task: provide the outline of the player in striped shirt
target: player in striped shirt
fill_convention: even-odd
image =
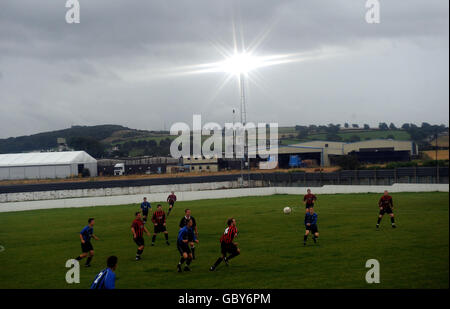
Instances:
[[[304,245],[306,246],[307,239],[309,234],[312,234],[312,236],[314,243],[316,243],[319,236],[318,226],[317,228],[318,215],[314,212],[314,208],[312,206],[307,213],[306,212],[304,222],[305,226]]]
[[[393,211],[394,207],[392,198],[387,190],[385,190],[383,195],[380,199],[378,203],[379,209],[380,209],[376,227],[378,229],[380,225],[380,223],[383,217],[386,213],[390,216],[391,220],[391,224],[392,228],[396,228],[395,221],[395,217]]]
[[[311,189],[307,189],[307,193],[308,194],[304,195],[303,201],[305,205],[306,211],[305,209],[305,213],[309,213],[309,209],[314,207],[314,203],[317,201],[317,197],[313,194],[311,193]]]
[[[136,212],[135,215],[136,217],[131,226],[131,231],[133,235],[133,240],[134,240],[138,247],[136,255],[136,261],[140,260],[144,249],[144,244],[145,246],[143,234],[145,232],[149,237],[151,236],[145,226],[140,212]]]
[[[169,208],[167,216],[169,216],[171,211],[172,211],[172,210],[177,199],[176,194],[175,196],[174,192],[173,190],[169,196],[168,195],[167,201],[169,205]]]
[[[225,229],[224,234],[220,237],[221,247],[221,255],[210,269],[210,271],[214,271],[219,264],[223,261],[228,265],[228,261],[233,258],[240,254],[240,250],[237,243],[233,242],[233,241],[237,235],[236,221],[234,218],[230,218],[227,222],[228,227]],[[228,252],[231,254],[227,257]]]
[[[183,271],[189,271],[191,270],[189,266],[193,259],[191,249],[189,245],[189,240],[193,238],[193,241],[197,243],[199,242],[194,233],[192,226],[192,220],[187,220],[186,225],[182,228],[180,230],[178,234],[177,241],[177,248],[181,256],[180,260],[177,266],[178,272],[182,272],[182,265],[186,260],[186,265]]]
[[[115,289],[115,282],[116,278],[115,271],[117,267],[118,258],[115,256],[110,256],[107,260],[107,268],[103,269],[95,278],[90,288],[93,289]]]
[[[185,209],[185,215],[181,220],[179,224],[180,229],[187,225],[186,224],[190,219],[192,222],[192,228],[194,232],[197,239],[198,239],[199,233],[198,235],[198,230],[195,218],[192,216],[191,215],[191,210],[189,209]],[[189,239],[189,243],[191,248],[191,251],[194,261],[196,257],[195,254],[195,242],[192,240],[194,239]]]
[[[170,245],[168,239],[168,232],[166,226],[166,216],[161,204],[157,204],[157,210],[153,213],[152,220],[152,221],[154,225],[154,233],[152,239],[152,246],[154,246],[157,234],[162,233],[164,233],[167,245]]]

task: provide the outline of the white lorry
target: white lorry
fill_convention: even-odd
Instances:
[[[125,174],[125,164],[123,163],[118,163],[114,165],[114,176],[120,176]]]

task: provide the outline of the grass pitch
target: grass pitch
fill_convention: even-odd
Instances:
[[[393,193],[398,229],[392,229],[386,215],[378,232],[375,228],[378,211],[377,204],[379,194],[319,195],[316,208],[320,238],[315,246],[310,238],[307,247],[302,246],[304,209],[300,201],[300,196],[284,195],[178,202],[168,219],[168,228],[171,245],[166,247],[163,235],[159,235],[155,247],[150,247],[150,239],[146,237],[146,247],[141,262],[134,261],[136,247],[131,237],[130,226],[139,205],[43,210],[9,213],[0,213],[0,244],[4,249],[0,254],[0,288],[88,288],[94,277],[104,266],[107,256],[115,254],[119,259],[116,288],[406,288],[449,288],[449,197],[448,193]],[[192,272],[179,274],[175,271],[179,257],[175,242],[179,221],[188,206],[199,225],[200,243],[197,247],[197,258],[192,264]],[[88,217],[96,217],[95,233],[100,237],[100,241],[92,240],[96,254],[90,268],[81,267],[81,283],[69,285],[65,281],[65,261],[80,254],[79,232],[86,223]],[[230,262],[230,266],[220,265],[216,272],[211,273],[208,268],[220,254],[219,238],[225,227],[226,219],[232,216],[237,219],[239,233],[238,240],[242,254]],[[368,285],[365,281],[367,259],[377,259],[380,263],[381,283]],[[282,209],[286,206],[295,206],[292,214],[284,216]]]

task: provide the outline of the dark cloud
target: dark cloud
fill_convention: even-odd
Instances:
[[[81,1],[81,24],[65,24],[65,1],[3,0],[0,5],[0,109],[1,137],[83,124],[116,123],[144,129],[159,129],[176,121],[191,121],[193,112],[201,112],[205,121],[223,122],[231,119],[231,109],[239,104],[236,83],[231,83],[217,91],[224,74],[176,76],[160,75],[177,67],[220,60],[221,56],[215,48],[217,44],[230,45],[232,41],[232,20],[242,29],[247,45],[264,33],[268,34],[258,47],[259,54],[306,53],[316,55],[338,52],[334,57],[276,66],[261,70],[257,83],[249,83],[249,121],[277,121],[281,124],[340,122],[346,121],[375,124],[381,121],[405,122],[410,121],[448,122],[448,2],[439,0],[381,1],[381,24],[371,26],[364,21],[365,1],[332,0],[322,1],[309,0],[245,1],[209,0],[146,1],[131,0],[123,1]]]

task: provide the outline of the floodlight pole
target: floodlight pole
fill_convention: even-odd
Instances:
[[[435,141],[436,153],[436,183],[440,183],[439,174],[439,169],[438,152],[438,140],[439,134],[437,128],[436,130],[436,137]]]
[[[241,159],[241,188],[243,185],[243,172],[245,163],[245,153],[247,153],[248,163],[248,183],[250,186],[250,159],[248,145],[246,137],[245,128],[246,123],[247,119],[246,103],[245,90],[245,73],[241,73],[239,74],[240,96],[240,117],[241,123],[244,127],[244,132],[243,136],[244,140],[244,155]]]
[[[240,96],[240,120],[241,124],[245,127],[245,117],[246,119],[245,110],[245,99],[244,80],[244,76],[241,72],[239,75]],[[243,186],[243,175],[244,163],[246,146],[245,131],[244,129],[243,139],[244,138],[243,142],[244,144],[244,153],[242,158],[241,156],[240,169],[241,182],[240,184],[242,188]]]

